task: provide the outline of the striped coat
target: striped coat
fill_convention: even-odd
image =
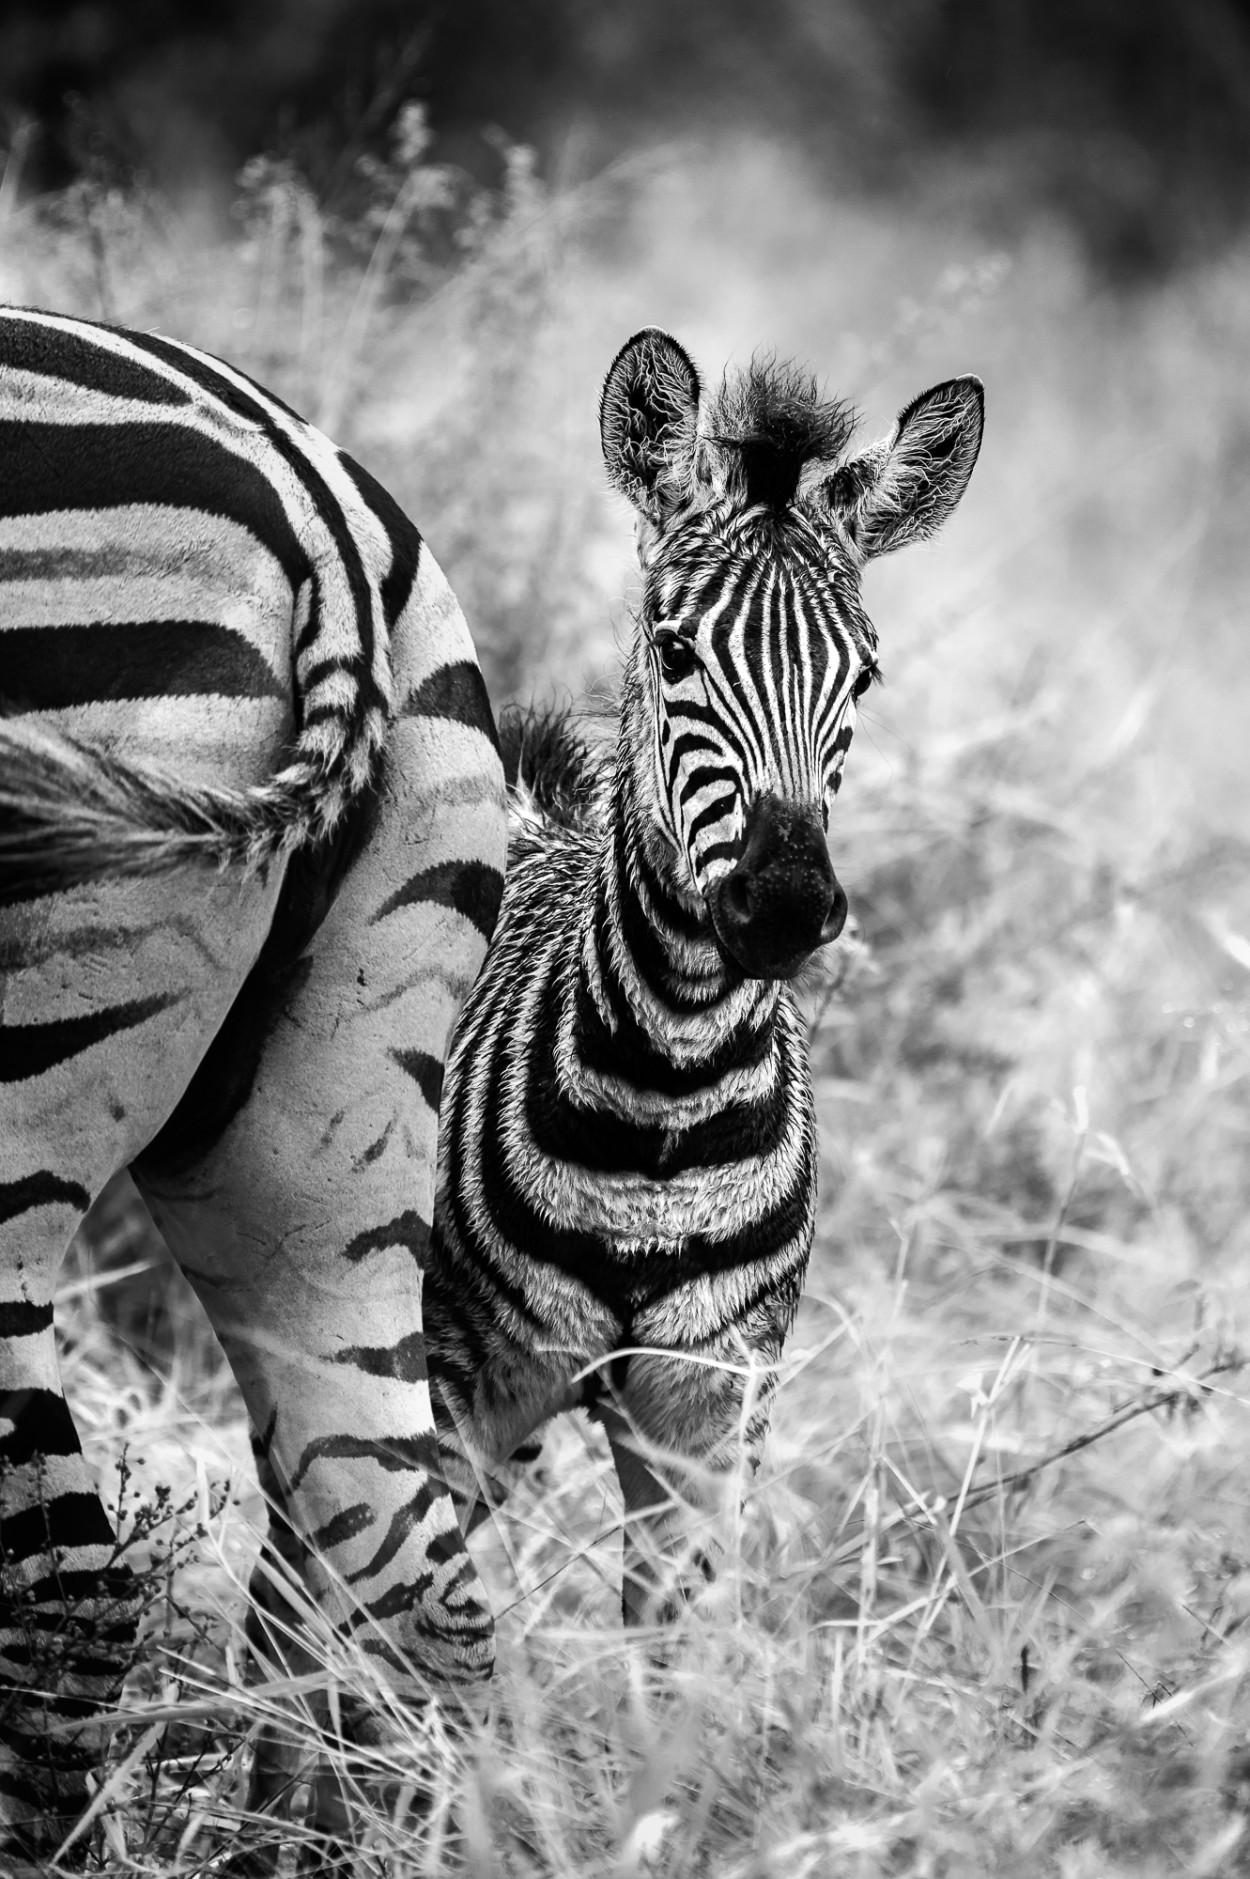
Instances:
[[[59,1385],[51,1301],[61,1254],[93,1195],[128,1163],[230,1357],[253,1423],[261,1475],[274,1509],[271,1543],[337,1623],[414,1699],[440,1682],[474,1700],[491,1672],[492,1627],[436,1465],[422,1338],[421,1281],[432,1217],[439,1087],[448,1031],[482,957],[501,895],[505,835],[501,773],[490,711],[460,610],[416,530],[368,474],[268,394],[226,365],[171,341],[13,309],[0,310],[0,1502],[0,1685],[8,1691],[0,1742],[0,1829],[15,1846],[47,1847],[82,1805],[98,1707],[111,1701],[129,1655],[134,1603]],[[282,1602],[262,1564],[254,1586],[260,1616]]]
[[[512,726],[519,809],[503,909],[487,963],[462,1012],[447,1073],[435,1232],[427,1281],[427,1336],[443,1467],[465,1518],[505,1488],[509,1461],[532,1454],[531,1435],[556,1410],[582,1406],[606,1427],[630,1519],[623,1597],[627,1618],[644,1617],[689,1550],[686,1513],[715,1503],[737,1457],[753,1463],[764,1435],[775,1368],[795,1312],[812,1244],[816,1195],[815,1125],[807,1042],[792,983],[815,949],[837,937],[847,911],[826,840],[859,697],[876,676],[876,636],[859,603],[859,572],[870,557],[935,532],[967,487],[981,436],[981,394],[976,380],[952,380],[909,405],[889,440],[849,457],[849,417],[788,368],[755,366],[706,400],[687,355],[666,335],[646,332],[626,345],[607,378],[601,419],[608,472],[637,508],[644,593],[624,680],[615,752],[594,764],[566,721],[518,720]]]

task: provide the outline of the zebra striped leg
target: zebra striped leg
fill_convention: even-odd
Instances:
[[[256,1568],[251,1636],[263,1659],[287,1675],[318,1671],[338,1684],[359,1651],[359,1686],[341,1687],[342,1739],[380,1740],[389,1726],[380,1684],[418,1710],[432,1695],[457,1710],[480,1711],[493,1667],[493,1622],[440,1477],[421,1347],[420,1272],[408,1247],[382,1247],[371,1254],[371,1286],[364,1286],[336,1242],[294,1260],[276,1232],[262,1251],[253,1239],[260,1166],[268,1159],[262,1125],[253,1117],[251,1155],[243,1127],[196,1176],[196,1194],[183,1206],[147,1187],[161,1230],[198,1291],[238,1379],[258,1438],[260,1473],[271,1507],[268,1555]],[[252,1808],[281,1815],[285,1793],[308,1746],[309,1727],[293,1715],[290,1728],[275,1723],[261,1734],[250,1799]],[[208,1256],[202,1236],[218,1201],[243,1222],[241,1238],[223,1252],[222,1239]],[[295,1575],[322,1618],[311,1636],[284,1590]],[[313,1198],[306,1192],[280,1207],[282,1219],[307,1220]],[[230,1165],[240,1178],[237,1190],[221,1180]],[[328,1806],[331,1790],[323,1781],[317,1799]]]
[[[307,1545],[294,1526],[264,1440],[257,1437],[253,1444],[259,1481],[269,1509],[269,1531],[251,1581],[247,1633],[253,1682],[275,1671],[280,1677],[309,1678],[318,1674],[318,1660],[305,1635],[297,1602],[301,1582],[310,1583],[313,1571]],[[360,1708],[341,1695],[333,1724],[323,1695],[309,1704],[304,1722],[311,1720],[333,1741],[334,1758],[322,1754],[313,1772],[313,1786],[301,1872],[333,1872],[337,1847],[346,1861],[356,1831],[356,1809],[339,1771],[353,1760],[353,1751],[376,1737]],[[262,1725],[255,1747],[247,1803],[249,1813],[279,1822],[289,1818],[293,1792],[310,1759],[309,1731],[275,1719]],[[276,1870],[282,1840],[273,1836],[252,1845],[228,1868],[230,1879],[263,1879]]]
[[[131,1657],[136,1621],[135,1587],[128,1568],[116,1562],[115,1537],[88,1470],[60,1384],[52,1325],[52,1291],[66,1241],[87,1203],[87,1191],[64,1177],[39,1172],[0,1185],[0,1842],[34,1853],[56,1847],[87,1802],[86,1775],[98,1758],[101,1738],[100,1712],[114,1701]]]
[[[290,1592],[307,1581],[309,1566],[306,1546],[292,1524],[283,1503],[281,1485],[270,1464],[264,1440],[254,1434],[253,1449],[259,1482],[268,1508],[268,1532],[251,1579],[246,1635],[249,1648],[248,1678],[256,1685],[272,1674],[297,1678],[316,1674],[316,1663],[302,1632],[301,1618]],[[256,1739],[247,1802],[248,1812],[281,1821],[289,1818],[294,1787],[309,1757],[308,1745],[295,1730],[276,1719],[263,1723]],[[234,1879],[259,1879],[276,1870],[280,1842],[274,1838],[252,1847],[228,1869]]]
[[[373,1727],[405,1737],[398,1710],[437,1697],[451,1715],[483,1709],[494,1660],[493,1622],[441,1477],[424,1350],[421,1285],[432,1217],[442,1059],[450,1024],[485,949],[475,885],[484,868],[456,861],[440,828],[445,804],[436,794],[393,820],[386,811],[267,1019],[263,1048],[244,1104],[215,1142],[176,1168],[145,1158],[139,1180],[171,1250],[198,1292],[238,1380],[283,1520],[305,1547],[295,1560],[320,1619],[320,1638],[309,1640],[331,1680],[358,1679],[342,1698],[348,1739]],[[497,813],[496,777],[470,775],[451,798],[459,819],[478,803],[493,835]],[[282,1756],[274,1756],[265,1779],[285,1779]],[[420,724],[410,718],[395,733],[415,739]]]

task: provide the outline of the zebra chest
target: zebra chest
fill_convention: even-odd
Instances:
[[[549,1212],[562,1226],[598,1244],[604,1256],[632,1265],[648,1249],[656,1256],[676,1256],[684,1241],[715,1226],[730,1227],[747,1206],[748,1194],[732,1166],[688,1169],[667,1179],[644,1170],[618,1170],[608,1173],[579,1162],[552,1159],[537,1174]]]
[[[688,1147],[674,1134],[668,1156],[672,1172],[659,1170],[650,1154],[646,1167],[622,1165],[623,1155],[613,1162],[538,1151],[532,1142],[527,1157],[530,1201],[547,1230],[526,1249],[537,1263],[558,1269],[587,1299],[588,1310],[603,1305],[622,1327],[640,1311],[717,1271],[729,1269],[750,1258],[755,1227],[791,1190],[796,1172],[789,1157],[745,1152],[730,1159],[692,1160]]]

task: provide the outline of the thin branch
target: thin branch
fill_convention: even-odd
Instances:
[[[1139,1398],[1124,1405],[1092,1429],[1072,1438],[1068,1442],[1029,1465],[973,1490],[964,1503],[965,1509],[981,1503],[1002,1491],[1022,1484],[1054,1464],[1091,1446],[1138,1417],[1194,1398],[1199,1387],[1215,1376],[1243,1370],[1250,1359],[1235,1351],[1212,1362],[1207,1368],[1181,1384],[1157,1385],[1143,1393]]]
[[[973,1488],[963,1499],[961,1515],[1007,1490],[1024,1484],[1048,1468],[1104,1439],[1136,1418],[1193,1399],[1195,1393],[1213,1377],[1242,1370],[1250,1359],[1234,1350],[1213,1360],[1206,1368],[1178,1384],[1175,1380],[1151,1387],[1094,1426],[1022,1468]],[[914,1527],[920,1520],[934,1525],[948,1503],[944,1495],[930,1500],[913,1490],[913,1506],[902,1508],[879,1526],[878,1539],[901,1526]],[[851,1563],[857,1556],[862,1542],[859,1535],[841,1545],[830,1561],[832,1568]]]

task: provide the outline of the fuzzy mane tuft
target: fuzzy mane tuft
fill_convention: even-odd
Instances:
[[[531,804],[548,823],[567,828],[586,827],[599,777],[599,767],[567,709],[509,704],[499,714],[499,739],[507,786],[514,799]]]
[[[731,479],[748,506],[762,505],[780,513],[793,501],[804,466],[813,460],[835,461],[844,451],[854,430],[854,413],[846,401],[822,398],[816,379],[786,362],[756,357],[743,372],[725,378],[711,405],[706,434],[731,463]]]

